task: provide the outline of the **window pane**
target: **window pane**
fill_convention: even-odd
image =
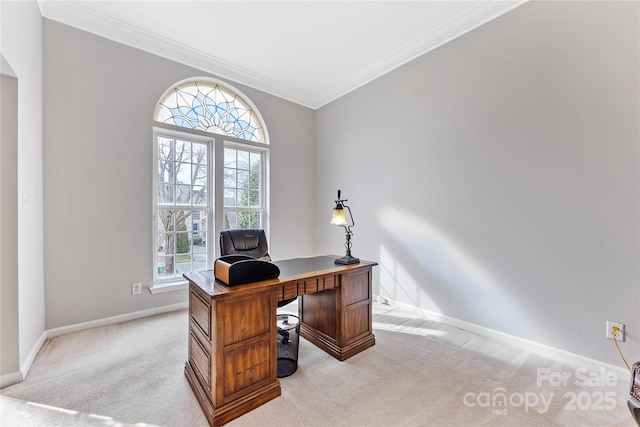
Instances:
[[[260,167],[262,156],[260,153],[251,152],[250,155],[250,159],[251,169],[259,169]]]
[[[206,263],[207,257],[206,252],[206,248],[198,246],[194,246],[194,252],[192,255],[192,259],[193,265],[192,267],[193,271],[205,270],[207,267]]]
[[[242,206],[244,207],[249,206],[249,194],[248,190],[238,190],[238,206]]]
[[[252,212],[251,215],[251,219],[250,228],[261,228],[261,214],[258,212]]]
[[[176,233],[175,237],[176,241],[176,254],[187,254],[191,252],[191,244],[190,233]]]
[[[159,137],[158,140],[158,158],[165,160],[173,160],[173,156],[174,140],[169,138]]]
[[[206,187],[193,187],[192,202],[193,205],[202,206],[207,205],[206,191]]]
[[[176,140],[175,144],[176,160],[180,162],[185,162],[190,161],[191,157],[191,142]]]
[[[180,275],[186,272],[192,271],[192,260],[190,254],[186,254],[180,255],[180,254],[175,257],[176,268],[176,272]]]
[[[237,206],[236,199],[236,192],[235,190],[225,189],[224,192],[224,206],[227,207],[233,207]]]
[[[192,146],[192,156],[191,161],[192,163],[207,166],[207,144],[193,143]]]
[[[238,225],[236,212],[232,212],[228,211],[224,213],[224,224],[223,226],[225,230],[230,229],[239,228]]]
[[[186,210],[176,210],[175,215],[176,231],[180,232],[189,230],[191,225],[192,217],[192,211]]]
[[[187,163],[188,164],[182,163],[177,163],[176,174],[176,183],[183,184],[191,184],[192,180],[192,175],[191,164]]]
[[[259,171],[253,170],[252,170],[250,175],[249,184],[249,188],[253,190],[259,190],[261,186],[261,175]]]
[[[172,270],[173,262],[173,257],[167,257],[161,256],[157,258],[157,273],[159,278],[174,277],[173,270],[171,273],[167,272],[167,265],[170,265]]]
[[[237,188],[249,188],[249,173],[248,171],[238,170],[237,175]]]
[[[225,168],[224,173],[224,187],[227,188],[235,188],[236,186],[236,171],[235,169]]]
[[[172,172],[173,166],[173,162],[169,160],[165,159],[158,159],[158,183],[169,183],[173,182],[174,175]]]
[[[250,218],[249,213],[245,211],[242,211],[237,213],[237,222],[238,228],[250,228]]]
[[[174,204],[174,186],[169,184],[159,184],[158,187],[158,196],[157,194],[159,204]]]
[[[249,170],[249,152],[245,151],[237,150],[237,168],[243,170]]]
[[[160,233],[158,240],[158,255],[172,255],[175,253],[174,234],[172,233]]]
[[[192,229],[196,234],[196,236],[198,232],[207,232],[207,211],[193,211],[193,219],[192,223],[193,225]]]
[[[206,165],[201,165],[195,164],[191,167],[193,167],[193,185],[200,185],[202,186],[207,185],[207,176]]]
[[[249,206],[254,207],[260,207],[261,203],[260,202],[260,195],[259,191],[250,190],[249,193]]]
[[[176,204],[188,205],[191,204],[191,185],[176,185],[176,193],[175,198]]]
[[[236,150],[229,148],[225,148],[224,151],[224,163],[225,167],[236,168]]]
[[[173,211],[168,209],[162,209],[158,211],[158,222],[157,220],[158,226],[158,232],[173,231],[174,229],[174,218]]]

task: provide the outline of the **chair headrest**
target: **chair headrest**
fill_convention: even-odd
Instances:
[[[260,238],[258,230],[234,230],[233,232],[229,232],[230,237],[236,250],[249,250],[257,248],[260,241]]]
[[[221,244],[221,249],[222,255],[241,253],[251,256],[255,258],[260,258],[268,253],[268,246],[264,230],[260,229],[233,229],[220,232]]]

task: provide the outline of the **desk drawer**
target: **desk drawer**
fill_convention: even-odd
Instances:
[[[211,310],[211,305],[197,294],[193,290],[190,293],[190,315],[192,320],[208,340],[210,340]]]
[[[207,390],[210,390],[211,380],[211,361],[210,354],[201,342],[197,338],[195,334],[191,331],[189,342],[189,360],[196,373]]]
[[[343,331],[345,342],[371,333],[371,307],[368,301],[364,301],[348,306],[345,310],[343,320]]]
[[[270,332],[243,342],[224,347],[222,367],[224,374],[224,399],[226,400],[246,394],[272,381],[277,373],[272,372],[272,365],[275,369],[276,363],[271,364],[272,358],[275,354],[274,348],[276,344]]]
[[[275,295],[270,288],[260,292],[251,293],[244,296],[226,300],[221,304],[220,302],[216,304],[216,310],[223,320],[222,331],[225,346],[239,342],[270,332],[272,328],[272,324],[275,325],[275,309],[276,303],[272,296]]]
[[[344,304],[347,306],[363,301],[370,300],[370,276],[368,271],[366,271],[353,273],[342,275],[342,281],[341,286]]]
[[[337,285],[336,280],[336,276],[334,275],[326,275],[328,276],[324,276],[320,279],[322,282],[322,290],[334,289]]]
[[[303,281],[303,284],[304,294],[309,294],[313,293],[318,292],[318,278],[313,278],[311,279],[307,279]]]
[[[282,298],[279,300],[286,300],[288,299],[297,297],[299,295],[298,286],[298,282],[290,282],[292,283],[288,283],[283,286],[282,294]]]

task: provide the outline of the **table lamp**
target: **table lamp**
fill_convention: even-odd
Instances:
[[[350,208],[344,202],[349,201],[346,199],[341,199],[341,190],[338,190],[338,200],[335,201],[336,205],[333,210],[333,215],[330,223],[343,227],[344,227],[346,235],[346,241],[345,245],[346,251],[346,255],[343,257],[335,260],[335,264],[351,264],[360,263],[359,259],[352,256],[351,251],[352,244],[351,239],[352,234],[351,227],[355,225]],[[345,213],[345,208],[348,210],[351,224],[350,226],[347,221]]]

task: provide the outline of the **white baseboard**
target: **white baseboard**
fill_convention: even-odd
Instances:
[[[11,373],[0,375],[0,389],[6,387],[22,382],[24,378],[22,371],[16,371]]]
[[[46,331],[47,338],[52,338],[58,336],[80,331],[93,328],[115,324],[150,316],[188,308],[188,302],[184,302],[148,309],[124,314],[96,320],[81,323],[73,325],[65,326],[52,329]]]
[[[412,311],[416,311],[429,318],[497,341],[539,354],[548,358],[561,360],[574,365],[596,371],[602,368],[616,372],[624,377],[628,376],[629,372],[626,368],[601,361],[536,342],[461,320],[405,303],[399,302],[383,296],[387,303]],[[378,295],[374,295],[374,300],[378,300]]]
[[[20,371],[14,372],[0,376],[0,388],[2,388],[24,381],[38,353],[47,339],[62,335],[93,328],[115,324],[150,316],[179,310],[188,308],[188,302],[184,302],[158,307],[110,317],[52,329],[45,330],[33,347],[29,354],[20,367]]]
[[[26,377],[32,365],[36,358],[38,353],[44,344],[48,336],[45,330],[40,336],[34,345],[24,361],[21,362],[20,368],[22,375],[23,379],[21,381]]]

